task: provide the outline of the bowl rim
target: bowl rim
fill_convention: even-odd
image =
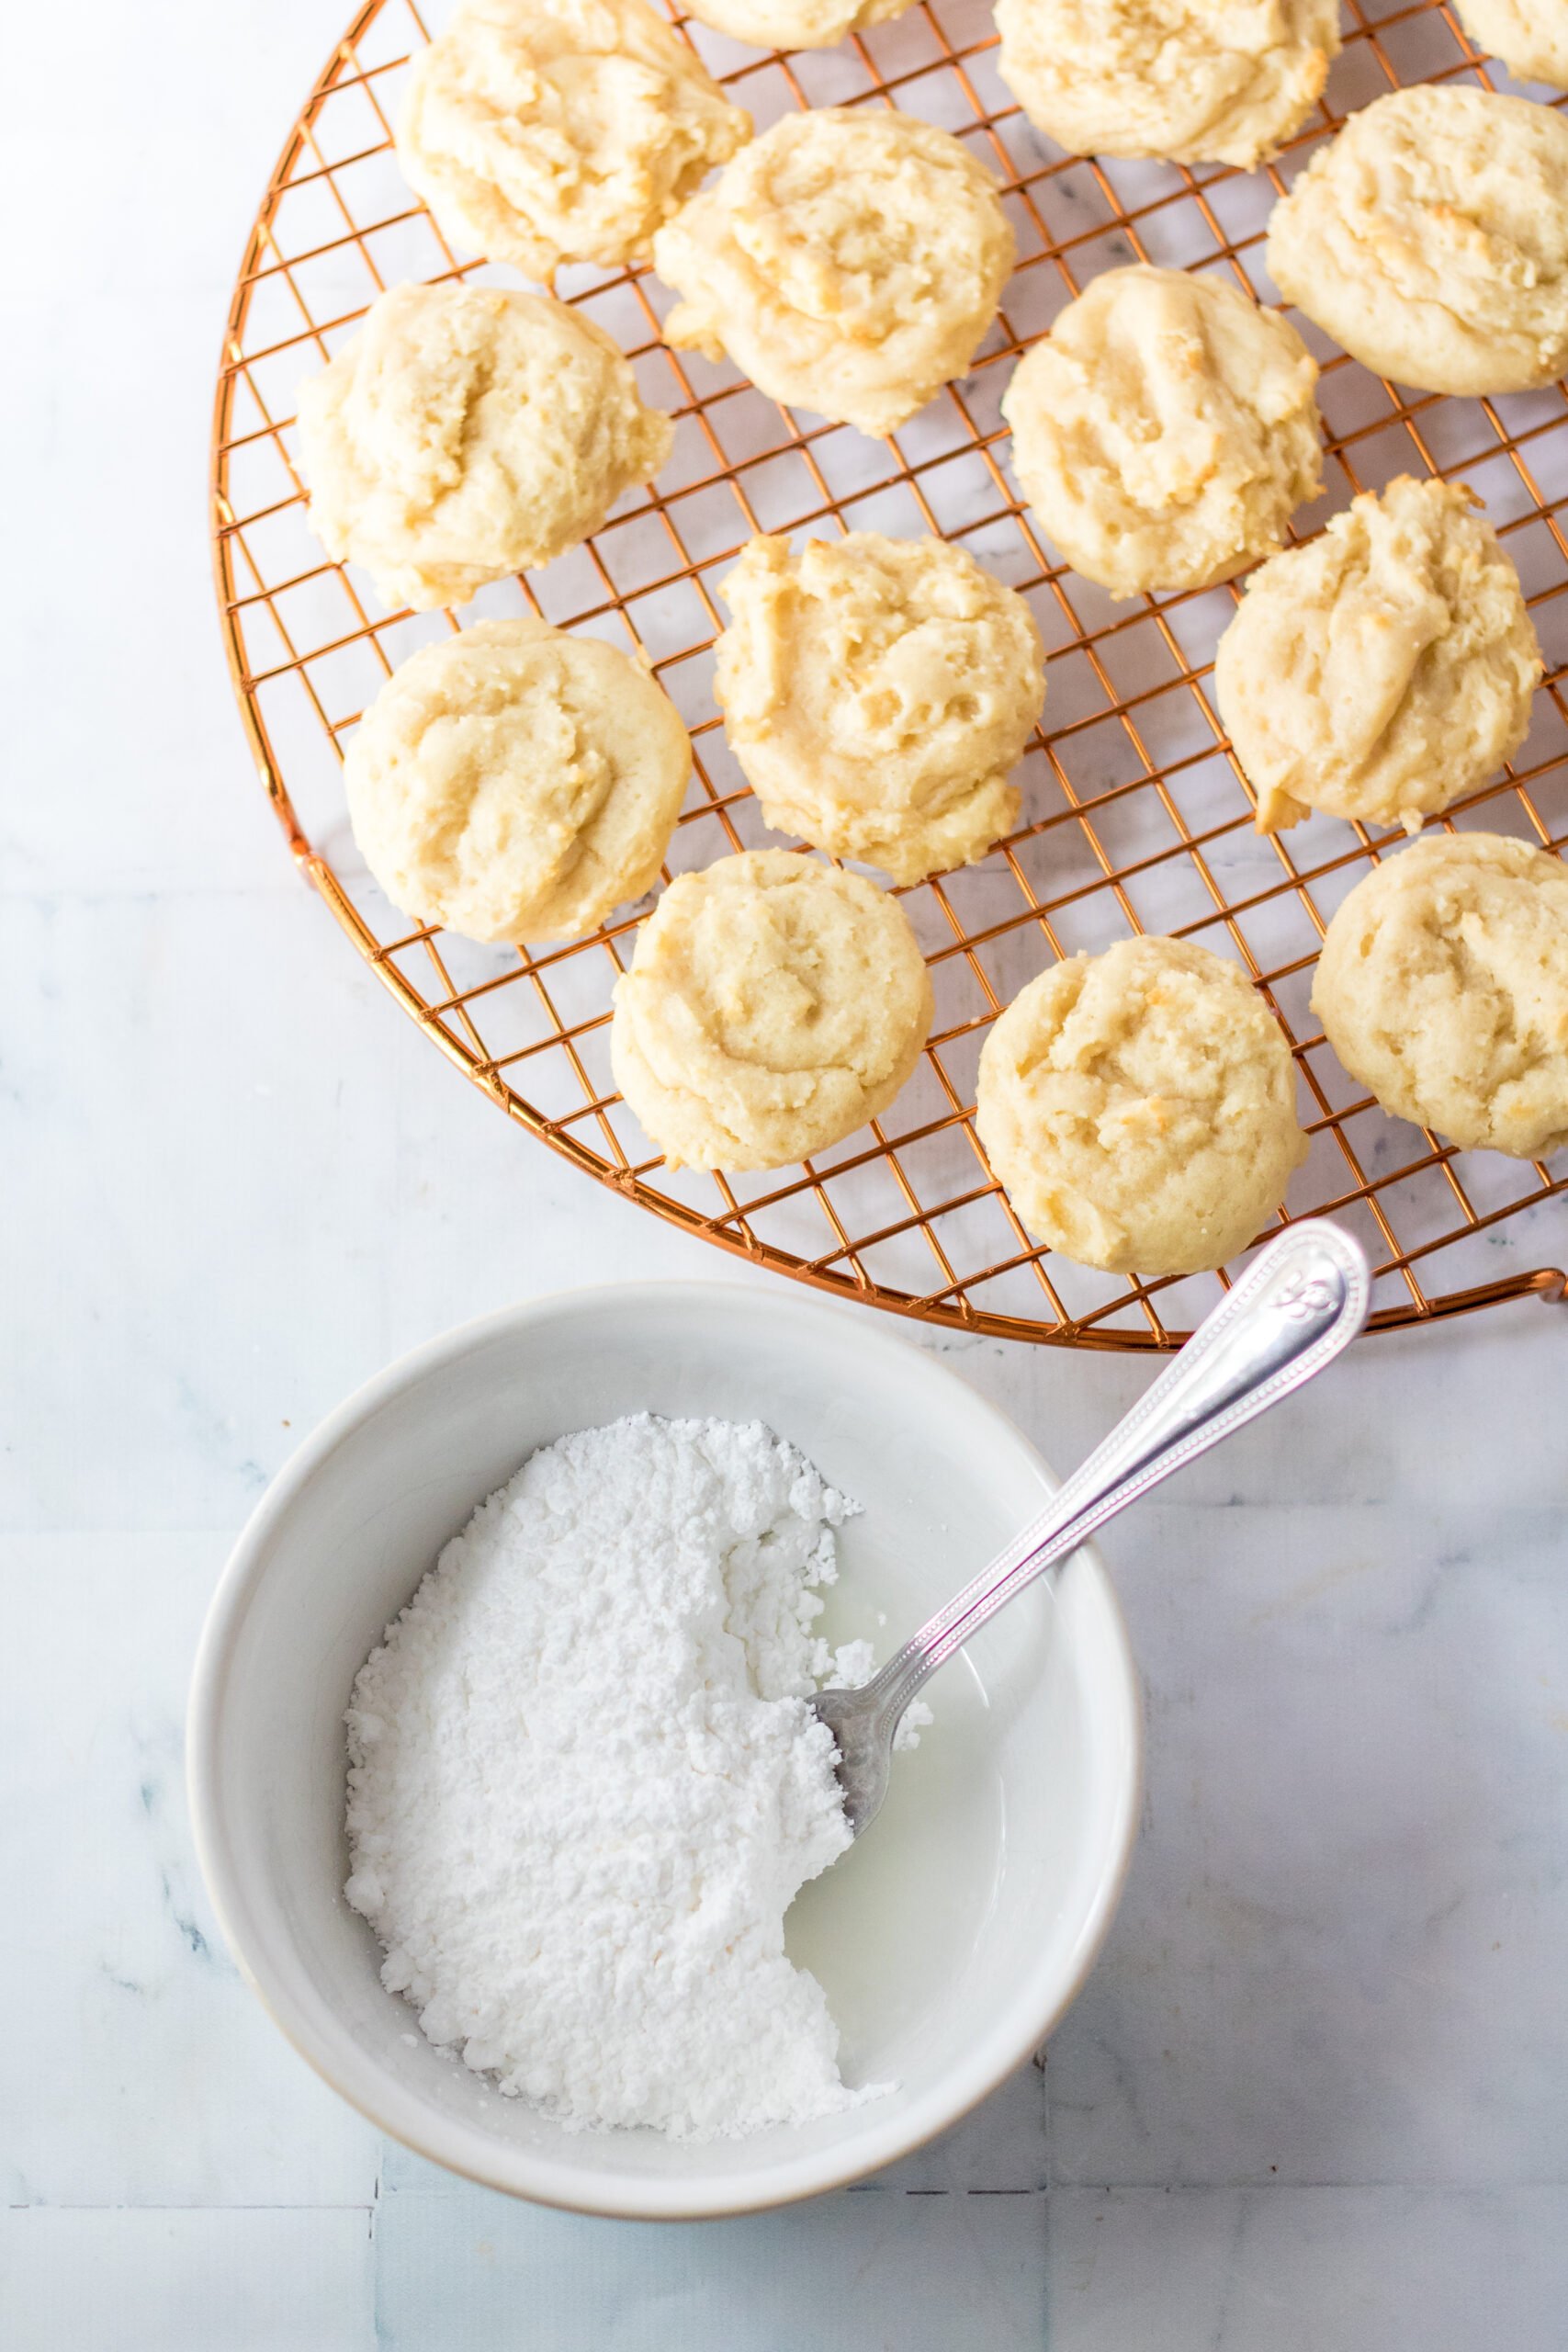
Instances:
[[[1025,2062],[1055,2029],[1089,1978],[1122,1899],[1136,1840],[1145,1777],[1141,1690],[1121,1602],[1098,1546],[1087,1542],[1071,1557],[1092,1578],[1111,1638],[1108,1684],[1101,1697],[1122,1715],[1121,1784],[1112,1793],[1111,1841],[1068,1965],[1022,2030],[943,2077],[944,2095],[929,2093],[909,2131],[876,2130],[873,2106],[866,2137],[720,2182],[626,2176],[589,2199],[558,2178],[554,2158],[491,2143],[401,2088],[354,2043],[329,2004],[269,1964],[254,1904],[234,1865],[223,1823],[220,1751],[225,1688],[240,1632],[265,1573],[267,1549],[300,1493],[341,1444],[389,1402],[491,1340],[615,1299],[627,1306],[680,1308],[701,1301],[764,1317],[832,1328],[873,1355],[916,1361],[937,1383],[949,1382],[1032,1463],[1048,1492],[1061,1482],[1018,1425],[945,1361],[839,1302],[734,1281],[672,1278],[582,1284],[546,1293],[464,1321],[398,1355],[333,1408],[288,1455],[253,1510],[224,1566],[205,1616],[193,1667],[186,1727],[186,1781],[197,1860],[222,1935],[244,1981],[288,2041],[318,2076],[378,2130],[414,2154],[480,2186],[548,2207],[589,2216],[648,2221],[732,2218],[794,2203],[848,2185],[917,2151],[962,2120]]]

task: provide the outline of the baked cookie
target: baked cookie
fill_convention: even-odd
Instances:
[[[482,583],[549,560],[598,528],[625,490],[651,479],[668,458],[674,435],[668,417],[643,405],[630,365],[597,324],[547,296],[487,288],[405,284],[386,291],[323,372],[300,387],[298,421],[311,527],[330,556],[365,565],[387,605],[426,609],[466,602]]]
[[[1522,1159],[1543,1158],[1568,1146],[1568,871],[1561,860],[1516,839],[1480,833],[1437,833],[1382,862],[1351,891],[1328,925],[1311,1001],[1337,1057],[1389,1113],[1429,1128],[1464,1148],[1491,1148]]]
[[[669,699],[634,661],[597,639],[562,634],[534,617],[486,620],[412,655],[385,684],[349,742],[344,775],[355,842],[387,898],[412,918],[479,941],[543,942],[581,936],[656,882],[692,768],[687,733]]]
[[[663,324],[666,342],[718,359],[728,355],[767,396],[882,435],[893,431],[968,364],[993,318],[1014,256],[1013,237],[990,175],[952,134],[902,113],[822,108],[787,115],[730,161],[715,187],[696,197],[654,237],[654,267],[683,297]]]
[[[1293,509],[1316,494],[1322,470],[1314,361],[1294,328],[1224,279],[1139,266],[1096,277],[1020,361],[1001,406],[1012,431],[1014,466],[1025,496],[1070,564],[1120,599],[1142,591],[1193,589],[1225,581],[1279,544]]]
[[[834,46],[852,32],[859,32],[902,14],[912,0],[698,0],[688,12],[704,24],[736,40],[767,50],[796,51]]]
[[[647,258],[653,232],[695,189],[710,167],[729,158],[750,134],[750,118],[728,103],[691,49],[645,0],[466,0],[446,31],[422,52],[409,83],[397,126],[397,152],[405,175],[454,245],[508,263],[546,284],[564,261],[612,266]]]
[[[715,688],[728,739],[770,823],[834,854],[873,863],[904,884],[980,858],[1016,821],[1021,795],[1009,780],[1044,705],[1041,640],[1025,601],[960,549],[934,538],[899,539],[855,532],[837,541],[810,541],[795,558],[782,537],[754,537],[721,587],[734,618],[718,640]]]
[[[1551,383],[1568,368],[1568,122],[1551,108],[1469,87],[1422,85],[1392,93],[1359,112],[1322,148],[1270,216],[1266,264],[1280,292],[1372,371],[1408,386],[1456,395],[1503,393]]]
[[[1477,47],[1500,59],[1512,77],[1520,81],[1543,83],[1560,89],[1568,89],[1568,0],[1456,0],[1461,21]]]
[[[1337,0],[998,0],[994,16],[1001,40],[998,69],[1034,126],[1069,153],[1226,164],[1250,169],[1271,155],[1302,122],[1323,91],[1330,63],[1340,49]]]
[[[616,982],[610,1043],[615,1079],[626,1102],[670,1164],[747,1171],[786,1165],[833,1144],[886,1108],[912,1073],[933,1013],[930,980],[911,928],[896,900],[862,877],[784,851],[734,854],[673,881],[639,933],[631,968]]]
[[[1295,1117],[1292,1059],[1279,1024],[1236,966],[1194,944],[1159,936],[1124,939],[1099,956],[1080,955],[1047,969],[1024,988],[994,1025],[980,1057],[976,1127],[993,1170],[1029,1231],[1073,1261],[1123,1274],[1176,1275],[1218,1267],[1250,1243],[1278,1204],[1309,1147]]]
[[[1542,662],[1517,573],[1466,485],[1397,477],[1380,496],[1362,493],[1311,543],[1276,554],[1256,572],[1217,649],[1213,681],[1221,717],[1257,798],[1259,831],[1283,830],[1313,809],[1409,829],[1485,781],[1525,740]]]

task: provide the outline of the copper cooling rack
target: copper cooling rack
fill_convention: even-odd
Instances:
[[[1263,229],[1274,198],[1344,114],[1409,80],[1493,81],[1447,6],[1352,0],[1325,107],[1275,167],[1254,174],[1065,159],[1032,132],[998,77],[987,0],[932,0],[832,51],[761,57],[686,21],[687,35],[760,129],[796,106],[892,104],[953,130],[1000,175],[1021,254],[1002,314],[974,368],[886,444],[778,410],[734,371],[663,347],[658,321],[672,298],[648,272],[566,271],[556,290],[606,325],[633,359],[645,394],[677,418],[675,457],[591,542],[536,574],[482,593],[480,612],[532,611],[643,652],[693,730],[696,775],[669,860],[671,873],[768,838],[720,731],[709,688],[718,580],[755,530],[936,532],[960,542],[1031,599],[1050,654],[1044,729],[1026,760],[1022,827],[982,864],[902,894],[931,966],[938,1013],[923,1066],[886,1118],[802,1169],[744,1179],[666,1170],[615,1094],[606,1055],[610,993],[643,908],[589,938],[531,957],[407,926],[367,881],[347,828],[337,765],[349,731],[388,673],[454,617],[384,614],[351,571],[327,562],[307,531],[292,419],[299,380],[322,366],[382,287],[404,278],[507,277],[454,255],[398,174],[389,130],[410,56],[427,37],[411,0],[368,0],[347,29],[289,133],[250,238],[231,305],[216,400],[212,490],[218,587],[234,683],[263,780],[299,863],[377,976],[434,1041],[515,1121],[591,1175],[686,1229],[800,1279],[932,1321],[1013,1338],[1107,1347],[1172,1346],[1211,1304],[1224,1275],[1145,1284],[1080,1270],[1034,1247],[988,1172],[970,1125],[976,1057],[990,1019],[1044,962],[1144,928],[1194,937],[1237,956],[1277,1010],[1296,1051],[1314,1149],[1292,1188],[1294,1214],[1331,1212],[1359,1233],[1378,1269],[1376,1324],[1404,1326],[1532,1292],[1561,1297],[1564,1176],[1488,1154],[1461,1155],[1382,1114],[1337,1065],[1307,1008],[1312,968],[1327,916],[1392,837],[1320,816],[1277,841],[1261,840],[1213,710],[1208,672],[1235,588],[1119,605],[1052,560],[1009,481],[998,406],[1015,356],[1097,271],[1134,260],[1226,271],[1264,300]],[[1530,740],[1507,776],[1449,812],[1451,825],[1515,832],[1554,850],[1568,837],[1567,413],[1562,389],[1483,402],[1399,394],[1315,337],[1328,446],[1325,498],[1297,519],[1308,535],[1354,492],[1413,470],[1472,482],[1521,571],[1549,664]]]

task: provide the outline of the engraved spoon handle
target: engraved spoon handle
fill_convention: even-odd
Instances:
[[[1370,1276],[1363,1252],[1350,1237],[1327,1221],[1310,1220],[1290,1228],[1258,1256],[1140,1400],[1043,1509],[976,1577],[895,1654],[863,1693],[891,1727],[928,1677],[1026,1586],[1124,1507],[1305,1383],[1339,1354],[1364,1325],[1370,1303]]]

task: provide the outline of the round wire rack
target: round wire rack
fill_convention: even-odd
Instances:
[[[389,132],[410,57],[428,37],[411,0],[369,0],[351,22],[288,135],[248,243],[228,322],[215,409],[212,468],[216,579],[233,681],[262,779],[299,865],[386,988],[456,1065],[514,1120],[589,1174],[685,1229],[799,1279],[921,1318],[1008,1338],[1112,1348],[1175,1346],[1213,1302],[1224,1274],[1148,1283],[1077,1268],[1033,1244],[989,1172],[971,1126],[975,1068],[989,1021],[1045,962],[1142,929],[1197,938],[1237,957],[1280,1016],[1295,1052],[1312,1154],[1291,1187],[1293,1215],[1330,1213],[1359,1235],[1377,1271],[1374,1326],[1408,1326],[1532,1292],[1561,1298],[1564,1176],[1494,1154],[1462,1154],[1385,1115],[1337,1065],[1308,1008],[1313,963],[1333,908],[1396,836],[1318,815],[1283,837],[1262,838],[1214,711],[1208,673],[1239,586],[1118,605],[1054,560],[1009,480],[998,404],[1015,357],[1097,272],[1135,260],[1225,273],[1267,302],[1263,231],[1275,198],[1346,113],[1411,80],[1497,83],[1445,5],[1351,0],[1325,103],[1277,164],[1256,173],[1066,158],[1032,132],[998,75],[988,0],[931,0],[833,51],[761,56],[676,15],[695,49],[759,127],[807,105],[896,105],[954,132],[1000,177],[1020,254],[1002,311],[972,369],[886,443],[775,407],[733,369],[664,347],[659,320],[673,299],[647,270],[563,272],[556,290],[610,329],[678,430],[672,461],[580,549],[474,600],[486,615],[529,610],[642,654],[692,730],[695,767],[668,874],[769,838],[722,735],[709,689],[723,572],[752,533],[934,532],[963,545],[1030,599],[1048,650],[1048,707],[1023,769],[1023,823],[982,863],[900,893],[931,964],[938,1012],[921,1068],[886,1118],[802,1168],[748,1178],[666,1170],[615,1093],[607,1056],[609,996],[646,904],[588,938],[529,956],[410,926],[375,890],[353,846],[338,771],[347,735],[391,668],[457,619],[382,611],[354,570],[327,562],[308,531],[293,418],[298,383],[325,364],[382,288],[404,278],[509,282],[505,272],[456,256],[399,175]],[[1297,518],[1306,537],[1354,494],[1408,471],[1469,481],[1520,570],[1548,664],[1530,737],[1507,775],[1450,810],[1448,825],[1512,832],[1556,851],[1568,837],[1567,406],[1562,388],[1484,401],[1400,393],[1300,322],[1322,362],[1325,496]]]

